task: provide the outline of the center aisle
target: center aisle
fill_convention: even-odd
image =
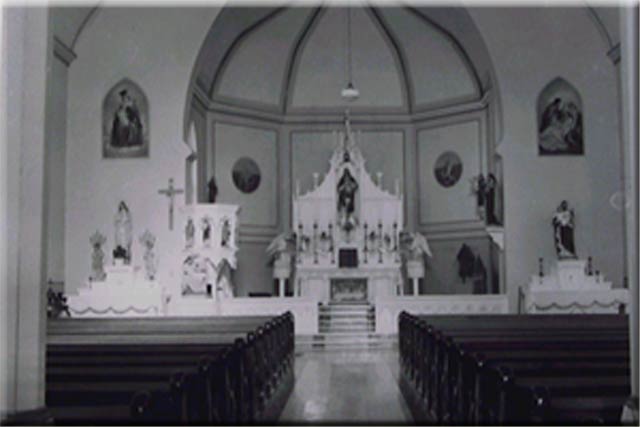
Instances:
[[[397,349],[379,350],[321,351],[304,353],[296,356],[296,384],[279,420],[283,424],[319,423],[352,424],[412,424],[412,417],[397,384],[398,358]]]

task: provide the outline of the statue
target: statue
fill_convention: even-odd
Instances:
[[[269,262],[271,263],[280,259],[282,255],[291,254],[295,253],[295,238],[288,233],[284,232],[275,237],[270,243],[265,252],[266,252],[269,258]]]
[[[102,249],[102,245],[106,242],[106,237],[97,231],[90,237],[90,242],[93,248],[92,257],[92,273],[90,277],[92,281],[100,282],[105,280],[106,276],[104,269],[104,253]]]
[[[191,248],[194,246],[195,238],[195,226],[192,218],[188,218],[187,224],[185,228],[185,234],[186,248]]]
[[[495,213],[497,179],[493,173],[489,173],[486,180],[485,187],[485,196],[486,216],[486,220],[488,225],[498,225],[499,223]]]
[[[486,185],[485,177],[481,174],[473,179],[473,192],[476,196],[476,200],[477,208],[478,213],[481,218],[484,219],[485,207]]]
[[[118,207],[118,211],[115,217],[115,247],[113,254],[114,261],[117,259],[122,259],[125,265],[129,265],[131,260],[132,228],[131,216],[128,208],[125,202],[121,201]]]
[[[400,243],[404,252],[408,254],[410,260],[421,260],[425,254],[430,257],[433,256],[426,238],[420,232],[402,232],[400,238]]]
[[[209,246],[211,241],[211,223],[209,218],[205,218],[202,220],[203,238],[202,238],[204,246]]]
[[[552,222],[554,229],[555,248],[559,259],[577,259],[574,242],[574,213],[572,209],[569,209],[567,200],[563,200],[553,216]]]
[[[144,257],[144,261],[146,277],[147,281],[153,281],[155,278],[157,270],[156,255],[155,257],[154,247],[156,239],[154,235],[147,230],[140,236],[139,240],[145,249]]]
[[[338,213],[342,223],[343,228],[347,231],[349,231],[355,227],[356,223],[355,219],[353,216],[355,209],[355,194],[358,189],[358,184],[355,179],[351,174],[348,168],[345,168],[343,174],[338,183],[337,189],[338,193]]]
[[[212,176],[207,186],[208,192],[208,203],[212,204],[216,203],[216,199],[218,194],[218,188],[215,182],[215,177]]]
[[[222,222],[221,233],[221,246],[226,248],[229,244],[231,236],[231,231],[230,227],[229,220],[228,218],[224,218]]]

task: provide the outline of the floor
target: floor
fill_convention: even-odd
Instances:
[[[412,424],[412,418],[398,387],[398,352],[394,349],[382,350],[359,350],[341,351],[331,350],[302,353],[296,355],[296,383],[278,423],[304,424]]]

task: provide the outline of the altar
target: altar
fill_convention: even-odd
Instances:
[[[344,132],[334,132],[335,147],[329,162],[328,171],[322,176],[318,173],[313,173],[313,189],[302,195],[297,182],[293,200],[291,248],[291,266],[295,296],[309,298],[323,304],[330,302],[371,302],[380,297],[398,295],[402,290],[403,240],[403,197],[397,179],[392,193],[382,187],[382,173],[377,172],[375,182],[366,169],[366,163],[358,144],[359,135],[352,131],[347,116]]]

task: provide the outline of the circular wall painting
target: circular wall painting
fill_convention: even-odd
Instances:
[[[454,152],[448,151],[441,154],[436,161],[434,168],[434,174],[439,184],[446,188],[451,187],[458,182],[462,174],[463,166],[460,157]]]
[[[253,159],[246,157],[242,157],[236,161],[232,169],[232,178],[235,185],[238,189],[244,193],[252,193],[259,187],[261,179],[261,175],[259,167]]]

